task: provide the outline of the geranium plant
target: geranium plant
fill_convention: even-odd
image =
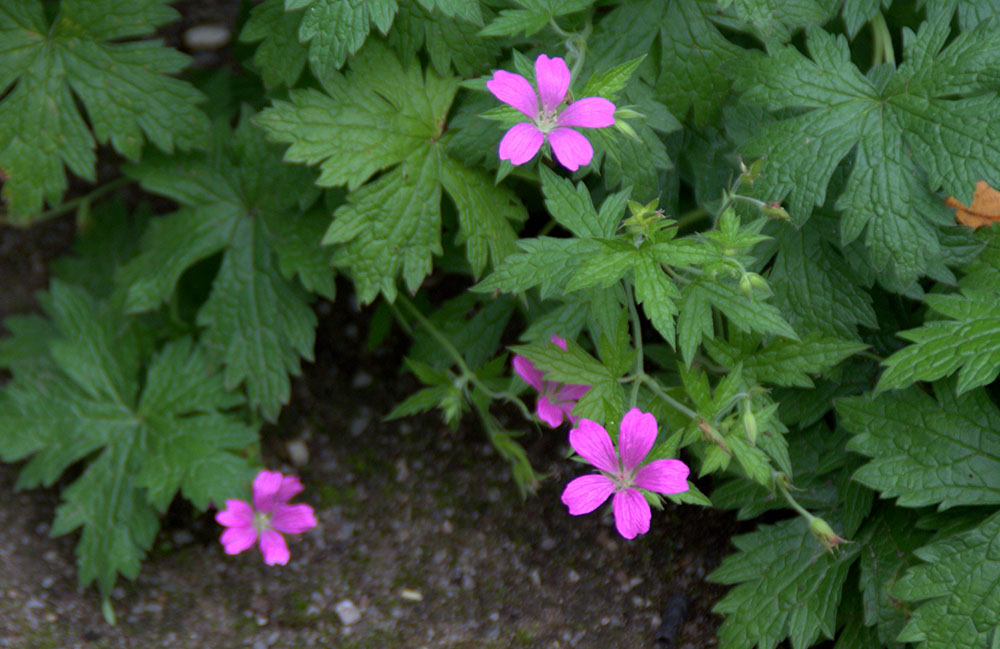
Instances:
[[[627,543],[646,543],[665,500],[686,507],[724,507],[749,520],[769,511],[768,522],[733,540],[734,551],[709,578],[732,587],[717,606],[721,649],[809,648],[830,638],[837,648],[979,649],[1000,644],[995,540],[999,532],[1000,236],[990,194],[1000,183],[1000,8],[991,1],[665,0],[264,0],[242,17],[230,65],[211,75],[190,73],[188,57],[157,40],[178,18],[166,0],[16,0],[0,5],[0,209],[5,224],[23,226],[75,210],[80,230],[75,254],[56,263],[39,313],[8,316],[0,357],[9,378],[0,390],[0,459],[19,466],[19,489],[66,481],[52,534],[76,533],[80,583],[96,582],[112,620],[110,593],[119,575],[134,578],[174,498],[215,514],[221,526],[220,558],[259,544],[267,564],[295,561],[281,536],[316,524],[311,508],[286,503],[300,483],[261,468],[259,425],[277,419],[303,360],[311,362],[317,322],[311,302],[355,298],[414,339],[404,364],[425,386],[386,416],[401,417],[436,409],[449,425],[477,426],[499,452],[526,498],[543,479],[518,437],[552,435],[598,472],[579,473],[561,489],[568,516],[609,508]]]

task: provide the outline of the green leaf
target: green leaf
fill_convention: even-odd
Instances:
[[[843,546],[838,556],[828,555],[808,530],[808,523],[801,517],[771,525],[762,525],[753,533],[734,537],[733,542],[739,551],[723,560],[723,564],[707,577],[716,583],[737,584],[712,610],[727,615],[718,632],[721,649],[775,649],[784,638],[789,637],[793,647],[809,647],[819,639],[821,632],[826,639],[834,636],[837,608],[848,569],[858,553],[856,546]]]
[[[457,17],[467,22],[479,25],[483,25],[483,18],[479,0],[418,0],[421,6],[429,12],[437,10],[450,17]]]
[[[940,510],[959,505],[1000,503],[1000,448],[997,444],[995,431],[1000,430],[1000,413],[982,389],[955,397],[949,384],[939,383],[934,385],[936,399],[916,388],[882,394],[875,398],[857,397],[837,401],[837,411],[843,426],[856,435],[847,447],[872,459],[855,474],[855,480],[881,492],[884,498],[899,497],[898,504],[907,508],[938,504]]]
[[[478,0],[462,0],[467,2],[465,7],[458,6],[453,0],[446,0],[437,4],[452,5],[457,11],[450,14],[437,10],[431,10],[436,0],[400,0],[399,11],[388,37],[389,44],[400,54],[400,58],[405,61],[413,60],[420,48],[425,46],[432,66],[439,75],[447,75],[452,67],[463,77],[472,77],[489,72],[501,52],[496,42],[478,37],[479,26],[483,23]]]
[[[817,375],[826,372],[847,358],[867,348],[866,344],[816,335],[812,335],[800,340],[779,339],[769,342],[763,349],[741,350],[719,339],[708,339],[704,341],[705,348],[715,361],[731,369],[741,364],[745,376],[756,381],[787,387],[800,387],[811,388],[814,384],[808,375]]]
[[[675,347],[675,324],[674,319],[678,312],[677,302],[681,299],[681,292],[663,270],[659,263],[644,255],[635,263],[635,300],[642,305],[644,312],[665,341]]]
[[[863,25],[870,21],[880,9],[887,9],[891,4],[893,0],[845,0],[841,13],[843,19],[849,36],[853,39],[857,34]]]
[[[996,645],[997,628],[1000,623],[1000,607],[996,604],[1000,598],[1000,564],[997,560],[996,540],[1000,534],[1000,514],[994,514],[977,527],[916,550],[916,555],[926,563],[913,568],[895,585],[892,596],[911,602],[920,602],[899,637],[899,641],[916,643],[919,649],[976,649]]]
[[[787,227],[780,229],[775,239],[778,251],[767,279],[774,293],[774,303],[797,331],[806,332],[815,331],[829,336],[856,339],[858,324],[873,329],[878,328],[870,294],[854,278],[841,254],[822,239],[814,228],[806,227],[798,229]]]
[[[308,48],[299,42],[298,35],[302,16],[301,12],[285,12],[284,0],[266,0],[251,10],[250,15],[239,36],[239,41],[249,43],[260,42],[253,56],[253,62],[259,70],[266,87],[271,88],[282,84],[291,88],[299,78],[308,56]]]
[[[124,13],[115,0],[62,0],[57,14],[50,25],[39,0],[24,0],[0,9],[0,111],[0,169],[6,179],[2,192],[12,222],[29,223],[45,202],[58,203],[67,185],[63,164],[79,177],[94,182],[95,146],[108,144],[131,161],[139,158],[145,139],[166,152],[199,146],[208,128],[208,119],[196,106],[203,96],[188,83],[165,76],[179,72],[186,65],[187,57],[152,40],[120,41],[146,37],[158,26],[177,17],[165,0],[136,0]],[[76,103],[86,108],[86,123]]]
[[[525,36],[530,36],[544,28],[552,18],[573,13],[587,9],[593,4],[595,0],[514,0],[524,9],[505,9],[500,11],[500,15],[479,32],[479,36],[514,36],[523,32]]]
[[[559,177],[547,167],[541,166],[539,170],[546,209],[557,222],[579,238],[609,238],[613,236],[622,215],[620,210],[610,210],[606,214],[603,205],[600,215],[595,209],[589,190],[581,181],[575,185],[568,179]],[[611,196],[604,203],[613,202]]]
[[[308,58],[314,75],[320,79],[330,78],[344,64],[348,56],[357,52],[364,44],[373,25],[384,35],[389,31],[398,8],[397,0],[285,0],[285,10],[289,11],[305,8],[298,31],[299,42],[309,44]]]
[[[801,29],[823,24],[836,14],[837,1],[821,0],[734,0],[733,7],[735,14],[740,21],[748,26],[763,41],[768,42],[779,41],[785,44],[790,40],[793,32]]]
[[[773,305],[758,300],[750,301],[735,286],[699,280],[692,283],[694,291],[702,292],[708,301],[718,309],[736,326],[741,330],[766,335],[776,335],[798,341],[796,333]]]
[[[763,126],[741,149],[745,157],[767,157],[755,190],[773,200],[787,198],[786,209],[797,223],[805,222],[814,207],[823,204],[832,175],[844,157],[855,150],[853,167],[835,203],[841,214],[841,239],[846,245],[867,230],[865,241],[875,268],[892,274],[903,288],[925,273],[941,253],[936,225],[949,225],[949,217],[934,192],[940,189],[967,202],[977,179],[1000,176],[1000,137],[987,125],[1000,118],[1000,99],[982,93],[994,86],[982,70],[1000,65],[1000,29],[985,24],[945,45],[949,30],[947,16],[939,15],[923,25],[916,35],[904,29],[904,61],[895,72],[887,67],[873,69],[866,78],[852,63],[846,39],[813,29],[807,41],[810,59],[791,46],[773,49],[768,56],[747,56],[731,61],[737,88],[744,91],[743,101],[785,111],[788,117]]]
[[[562,294],[569,280],[587,257],[598,252],[600,244],[596,242],[588,242],[572,239],[545,237],[531,239],[520,239],[516,245],[524,251],[510,255],[500,267],[473,288],[477,292],[487,292],[499,290],[509,292],[521,292],[540,285],[540,298],[545,299],[553,295]]]
[[[213,151],[212,155],[150,160],[126,170],[148,190],[173,198],[184,206],[178,213],[153,221],[142,244],[143,252],[121,269],[117,278],[126,293],[125,307],[131,314],[155,308],[168,299],[182,273],[198,261],[222,251],[222,261],[208,297],[197,315],[197,324],[206,329],[202,341],[215,359],[226,365],[226,385],[231,390],[244,382],[251,406],[273,421],[290,395],[290,374],[299,374],[299,356],[311,359],[316,318],[301,287],[286,278],[293,271],[318,290],[332,290],[332,275],[316,267],[322,263],[318,239],[303,240],[306,230],[298,206],[299,197],[311,189],[311,176],[303,169],[281,163],[279,148],[265,142],[262,131],[252,126],[246,114],[229,146]],[[284,187],[284,192],[271,191],[274,186]]]
[[[667,5],[665,17],[652,25],[660,25],[662,42],[659,72],[654,88],[664,100],[671,113],[681,119],[689,117],[698,126],[704,126],[717,118],[729,93],[730,83],[723,71],[725,63],[744,56],[744,50],[728,41],[706,18],[715,11],[714,2],[696,1],[672,2]],[[665,4],[651,0],[655,6]]]
[[[241,397],[227,392],[221,374],[188,338],[169,343],[142,371],[145,359],[127,320],[103,303],[95,301],[81,289],[55,281],[43,306],[56,333],[50,345],[48,359],[15,368],[15,378],[0,391],[0,457],[9,462],[29,458],[17,481],[21,488],[53,484],[66,469],[90,457],[87,467],[64,492],[51,532],[56,536],[83,527],[77,550],[81,586],[96,580],[104,597],[108,597],[118,573],[134,578],[158,528],[157,510],[164,512],[179,488],[199,508],[243,495],[252,475],[244,457],[233,453],[256,441],[256,433],[226,411],[242,401]]]
[[[928,321],[920,328],[899,332],[899,336],[915,343],[898,351],[882,362],[887,368],[880,378],[874,394],[889,390],[904,387],[916,381],[935,381],[959,370],[955,387],[958,395],[970,390],[993,382],[1000,371],[1000,291],[967,289],[958,294],[942,295],[927,295],[924,300],[932,310],[950,319]]]
[[[449,158],[444,158],[440,170],[440,183],[454,203],[458,213],[460,232],[456,239],[456,244],[466,243],[466,254],[476,279],[480,276],[491,258],[493,267],[499,266],[507,257],[515,252],[517,235],[510,222],[522,223],[527,219],[527,213],[517,196],[506,187],[495,185],[487,174],[468,168]]]
[[[907,620],[909,611],[903,607],[893,594],[895,586],[909,569],[918,562],[913,552],[930,538],[930,534],[913,528],[912,515],[904,510],[890,506],[881,506],[868,520],[859,535],[858,542],[862,543],[859,586],[863,597],[863,617],[865,626],[876,627],[878,641],[884,644],[893,644]]]
[[[422,71],[416,64],[405,70],[393,52],[380,43],[372,42],[353,58],[347,74],[332,74],[324,83],[325,92],[310,89],[290,92],[290,102],[277,101],[254,120],[275,140],[291,145],[284,156],[287,161],[320,165],[319,186],[347,185],[351,191],[345,204],[338,208],[322,242],[334,246],[333,264],[348,270],[355,283],[360,301],[371,302],[380,292],[391,302],[396,296],[396,279],[401,273],[410,292],[415,292],[432,268],[434,255],[441,255],[441,189],[447,191],[458,211],[460,232],[456,241],[465,243],[470,264],[478,276],[491,258],[496,265],[514,251],[515,231],[507,221],[523,221],[527,216],[518,198],[506,188],[494,187],[484,173],[470,169],[446,156],[441,140],[447,113],[458,87],[456,79]],[[364,185],[378,171],[386,172]]]

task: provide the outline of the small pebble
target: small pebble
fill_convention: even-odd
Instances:
[[[549,551],[553,549],[557,546],[557,542],[554,538],[546,536],[542,540],[540,544],[540,548],[544,551]]]
[[[290,459],[293,465],[297,467],[301,467],[308,463],[309,459],[309,451],[307,446],[303,440],[299,439],[286,442],[286,448]]]
[[[361,617],[361,613],[351,600],[344,600],[335,605],[335,611],[343,624],[348,626],[354,624],[359,621]]]
[[[368,425],[370,420],[367,415],[361,415],[351,420],[349,432],[352,436],[357,437],[363,432]]]
[[[451,534],[454,530],[453,526],[451,522],[446,520],[441,524],[441,529],[442,533],[447,534]]]
[[[395,462],[396,476],[396,481],[402,483],[406,481],[409,478],[410,474],[405,458],[400,458]]]
[[[399,590],[399,595],[403,600],[418,602],[423,600],[423,594],[418,590],[404,587]]]
[[[492,611],[488,616],[489,620],[495,622],[499,621],[500,617],[500,613],[496,611]]]
[[[373,380],[372,376],[365,372],[358,372],[353,379],[352,383],[352,387],[356,389],[363,388],[367,387],[372,384]]]
[[[55,581],[54,577],[48,576],[41,581],[41,585],[43,589],[48,589],[52,587]]]
[[[576,583],[580,581],[580,575],[576,571],[571,569],[568,574],[567,578],[570,583]]]
[[[192,50],[200,51],[220,49],[230,41],[231,35],[230,31],[226,26],[217,24],[206,24],[193,27],[185,31],[182,38],[186,47]]]

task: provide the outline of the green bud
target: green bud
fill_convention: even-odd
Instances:
[[[848,542],[837,535],[826,521],[821,518],[815,517],[810,520],[809,527],[811,533],[823,544],[827,551],[832,552],[842,543]]]
[[[745,275],[749,278],[749,281],[753,288],[764,290],[769,290],[769,286],[767,282],[763,277],[756,273],[750,272]]]
[[[739,283],[739,287],[741,291],[747,298],[752,300],[753,296],[753,288],[752,283],[747,272],[740,277]]]
[[[743,163],[742,158],[739,162],[741,174],[740,179],[741,184],[745,184],[752,185],[755,180],[760,176],[764,160],[763,158],[759,158],[751,163],[749,168]]]
[[[627,120],[641,118],[645,116],[629,108],[617,108],[615,112],[616,120]]]
[[[757,420],[753,413],[748,401],[744,400],[742,407],[742,423],[748,438],[752,445],[756,445],[756,443],[758,432]]]
[[[641,140],[633,128],[626,122],[617,118],[613,125],[616,129],[634,141],[641,142]]]

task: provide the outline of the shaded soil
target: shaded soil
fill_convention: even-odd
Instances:
[[[301,474],[307,488],[299,500],[315,506],[320,527],[291,539],[292,561],[285,567],[266,567],[255,549],[229,558],[217,542],[221,529],[208,514],[199,515],[180,502],[169,513],[151,554],[135,583],[122,581],[113,594],[119,626],[104,624],[95,590],[77,588],[73,550],[78,535],[52,539],[47,534],[59,498],[56,490],[13,492],[17,466],[0,465],[0,647],[52,649],[231,647],[444,648],[518,647],[603,649],[656,647],[657,629],[682,599],[690,603],[673,647],[699,649],[715,646],[714,632],[719,620],[709,610],[724,591],[703,579],[730,550],[729,537],[739,529],[731,515],[694,507],[670,508],[654,515],[652,532],[629,543],[616,535],[608,512],[572,518],[558,500],[563,485],[581,471],[565,458],[565,431],[533,431],[523,440],[536,467],[550,474],[536,495],[522,502],[506,466],[471,419],[453,433],[434,416],[383,423],[379,419],[416,386],[396,373],[405,340],[394,339],[374,353],[363,350],[367,315],[349,307],[347,286],[336,304],[319,303],[316,360],[294,384],[293,397],[277,425],[264,430],[268,467]],[[1,316],[32,308],[31,292],[45,286],[47,261],[69,247],[73,221],[61,218],[26,231],[0,229]],[[336,607],[347,599],[361,612],[357,623],[344,625]]]

